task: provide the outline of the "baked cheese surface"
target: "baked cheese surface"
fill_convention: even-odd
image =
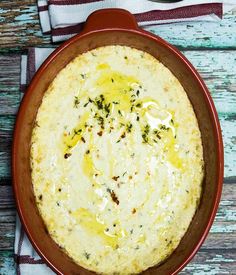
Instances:
[[[74,261],[85,268],[103,274],[132,274],[141,272],[151,266],[158,264],[169,256],[178,245],[188,227],[197,208],[201,193],[201,185],[203,177],[203,152],[199,128],[192,106],[182,86],[173,74],[159,61],[147,53],[133,48],[121,46],[108,46],[98,48],[78,56],[63,69],[59,73],[46,91],[37,115],[32,135],[31,152],[32,181],[38,208],[51,236]]]

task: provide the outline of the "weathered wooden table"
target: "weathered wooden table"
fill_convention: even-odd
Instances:
[[[220,23],[183,23],[163,25],[149,29],[178,47],[196,67],[207,84],[215,103],[219,115],[224,138],[225,158],[225,174],[223,192],[219,209],[213,226],[207,239],[198,253],[181,274],[236,274],[236,9],[226,15]],[[19,83],[21,54],[30,46],[40,46],[45,47],[50,45],[50,38],[41,34],[35,1],[31,0],[20,1],[0,0],[0,7],[0,274],[15,275],[14,256],[15,205],[12,194],[10,166],[12,134],[15,118],[20,101]]]

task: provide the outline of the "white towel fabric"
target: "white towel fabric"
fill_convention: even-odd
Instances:
[[[44,262],[36,252],[32,246],[24,231],[18,216],[17,216],[16,220],[15,239],[15,243],[14,247],[16,267],[16,271],[17,275],[34,275],[32,274],[41,275],[51,275],[55,274]],[[52,48],[30,48],[28,51],[28,55],[22,55],[21,60],[21,70],[20,85],[21,97],[23,97],[26,88],[37,70],[43,62],[54,49]]]
[[[160,3],[147,0],[38,0],[39,17],[43,33],[48,34],[50,33],[53,42],[57,42],[65,40],[77,34],[81,29],[83,23],[91,12],[104,8],[122,8],[127,10],[134,14],[140,26],[145,27],[152,25],[175,22],[199,20],[212,21],[220,20],[223,13],[231,9],[233,5],[235,6],[235,0],[184,0],[174,3]]]
[[[235,0],[231,1],[227,1],[228,5],[224,2],[224,6],[221,1],[202,1],[186,0],[173,4],[163,4],[151,2],[144,0],[124,0],[120,1],[106,0],[102,1],[82,0],[54,0],[50,1],[42,0],[38,0],[39,7],[46,7],[45,11],[40,11],[40,18],[42,26],[44,32],[51,31],[53,41],[60,41],[70,37],[76,34],[80,27],[80,23],[84,21],[89,13],[99,8],[106,7],[120,7],[128,9],[132,12],[142,14],[137,19],[156,18],[156,11],[153,13],[153,10],[162,10],[165,11],[168,7],[168,12],[162,16],[169,14],[169,9],[176,10],[172,13],[179,16],[180,12],[175,9],[179,7],[182,11],[182,17],[174,18],[173,21],[184,20],[216,20],[222,17],[223,9],[226,11],[236,6]],[[39,275],[51,275],[55,274],[44,262],[34,250],[23,229],[18,216],[16,220],[15,241],[15,258],[17,274],[28,275],[36,274]],[[22,97],[26,88],[37,70],[43,62],[54,49],[52,48],[30,48],[27,55],[22,55],[21,64],[21,81],[20,83],[21,93]],[[192,18],[184,16],[186,10],[183,6],[187,5],[199,4],[194,8],[191,6],[192,13],[199,16]],[[142,21],[142,24],[157,23],[157,21]],[[204,16],[202,10],[200,12],[195,10],[196,7],[208,12]],[[144,12],[152,11],[143,17]],[[202,3],[207,3],[207,6],[203,6]],[[71,30],[75,27],[74,34]],[[61,31],[65,31],[62,36]],[[169,22],[173,19],[168,19]],[[190,14],[187,10],[188,16]],[[159,23],[164,21],[158,21]]]

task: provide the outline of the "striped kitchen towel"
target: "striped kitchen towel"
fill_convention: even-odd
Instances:
[[[17,275],[33,275],[31,274],[40,275],[51,275],[55,274],[45,263],[36,252],[32,246],[26,234],[25,233],[18,216],[17,215],[16,221],[15,238],[15,242],[14,249],[15,255],[16,271]],[[30,48],[27,55],[22,55],[21,60],[21,72],[20,83],[21,99],[23,96],[25,91],[33,76],[39,67],[48,56],[54,49],[52,48]]]
[[[134,14],[139,25],[145,28],[151,25],[175,22],[203,20],[206,21],[215,21],[221,19],[224,12],[226,12],[236,5],[235,0],[183,0],[178,2],[166,3],[155,2],[154,0],[38,0],[38,4],[39,16],[43,34],[51,34],[53,43],[65,40],[75,35],[81,30],[83,22],[85,21],[89,14],[99,9],[106,8],[122,8],[127,10]]]

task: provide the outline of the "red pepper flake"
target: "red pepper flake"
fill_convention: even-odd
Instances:
[[[85,137],[81,137],[82,142],[86,143],[86,142],[84,138]]]
[[[112,190],[110,193],[111,197],[113,201],[114,202],[118,205],[119,205],[119,201],[114,191]]]
[[[134,208],[133,207],[132,214],[135,214],[136,213],[136,209]]]
[[[103,135],[103,131],[101,131],[97,133],[97,135],[102,136]]]
[[[126,133],[124,132],[121,136],[121,138],[125,138],[126,137]]]
[[[64,156],[65,159],[69,158],[71,155],[71,153],[66,153]]]
[[[119,177],[120,176],[114,176],[111,178],[115,181],[117,181]]]

